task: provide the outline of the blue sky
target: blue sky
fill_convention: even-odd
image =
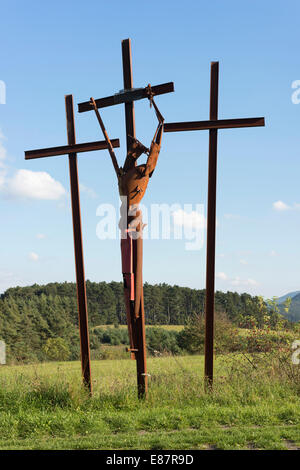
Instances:
[[[300,171],[300,105],[292,104],[292,82],[300,80],[299,31],[300,2],[220,1],[150,2],[131,1],[128,6],[120,1],[57,1],[45,2],[12,0],[1,6],[0,53],[1,57],[0,80],[6,84],[6,104],[0,104],[0,207],[1,221],[0,292],[11,286],[75,279],[67,156],[24,162],[24,150],[66,144],[64,94],[73,93],[75,103],[112,94],[122,89],[121,39],[130,37],[132,41],[134,83],[135,87],[174,81],[175,93],[158,97],[157,102],[167,122],[208,119],[210,61],[220,60],[219,118],[266,116],[266,128],[220,130],[218,145],[218,180],[216,289],[244,292],[270,297],[299,289],[300,250],[299,245],[300,211],[299,177]],[[206,204],[207,186],[208,131],[165,135],[157,169],[150,181],[144,204]],[[99,240],[95,234],[99,218],[95,213],[99,204],[108,203],[118,206],[117,186],[108,153],[101,151],[78,156],[80,181],[86,277],[94,281],[121,280],[119,240]],[[205,249],[187,252],[184,240],[146,240],[144,248],[144,280],[152,283],[161,282],[203,288],[205,283]],[[125,156],[124,106],[118,106],[101,111],[110,137],[121,139],[121,148],[116,151],[120,164]],[[156,125],[153,114],[145,100],[136,103],[136,136],[148,146]],[[93,113],[76,113],[77,142],[103,139]]]

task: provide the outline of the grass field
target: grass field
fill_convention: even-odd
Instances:
[[[251,374],[230,373],[233,356],[217,357],[215,386],[213,392],[205,393],[203,387],[203,356],[196,356],[152,358],[148,360],[149,377],[149,398],[147,402],[137,402],[136,394],[135,362],[130,360],[114,361],[92,361],[94,396],[90,399],[81,387],[79,362],[52,363],[21,366],[1,366],[0,371],[0,449],[295,449],[300,448],[300,404],[298,386],[254,369]],[[246,366],[243,359],[237,355],[235,361]]]

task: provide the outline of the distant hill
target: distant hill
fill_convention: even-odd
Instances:
[[[300,321],[300,290],[296,295],[292,295],[293,293],[288,294],[285,296],[283,296],[279,299],[277,300],[283,299],[279,304],[280,310],[281,312],[289,321],[296,322]],[[288,313],[285,312],[283,303],[286,299],[287,297],[291,297],[292,299],[290,307]]]
[[[277,299],[277,303],[280,304],[282,304],[286,299],[290,297],[290,298],[294,299],[293,298],[299,294],[300,294],[300,290],[292,292],[291,292],[282,296]]]

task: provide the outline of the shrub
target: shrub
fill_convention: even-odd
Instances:
[[[195,315],[192,320],[185,327],[182,331],[178,333],[178,346],[192,354],[204,353],[205,333],[205,320],[203,315]],[[224,314],[220,313],[216,315],[215,328],[215,351],[218,353],[224,353],[236,351],[239,349],[239,343],[238,330],[227,318]]]
[[[96,328],[93,333],[93,337],[95,338],[95,342],[101,343],[104,344],[116,345],[125,344],[123,345],[129,344],[128,333],[127,329],[115,328]]]
[[[238,350],[251,353],[260,352],[268,352],[289,346],[293,340],[293,335],[291,332],[283,330],[281,331],[273,331],[269,329],[265,329],[261,330],[256,328],[250,331],[247,335],[239,337],[239,345]]]
[[[149,353],[153,355],[164,354],[166,353],[176,355],[182,353],[181,349],[178,344],[177,338],[179,333],[175,331],[170,331],[165,329],[152,327],[146,329],[147,349]]]
[[[49,338],[46,342],[43,348],[43,350],[49,360],[58,361],[64,361],[68,359],[70,355],[70,351],[64,339],[59,337],[57,338]]]

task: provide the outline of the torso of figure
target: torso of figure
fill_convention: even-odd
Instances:
[[[146,163],[137,166],[133,166],[119,176],[119,190],[120,196],[126,196],[127,198],[128,206],[134,205],[139,203],[142,199],[144,197],[149,180],[155,168],[160,150],[160,146],[156,143],[152,143],[149,156]]]
[[[143,197],[145,193],[149,180],[149,175],[145,175],[146,165],[147,164],[143,164],[132,168],[127,172],[120,176],[119,181],[119,192],[121,196],[126,196],[128,205],[130,206],[135,204],[139,204]]]

